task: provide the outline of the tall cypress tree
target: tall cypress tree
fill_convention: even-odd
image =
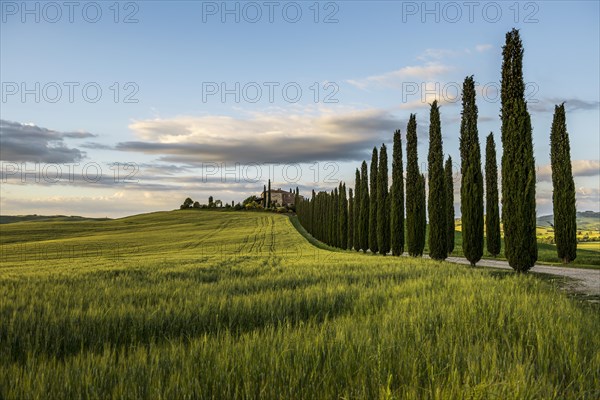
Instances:
[[[338,188],[335,188],[332,195],[333,199],[331,211],[333,216],[331,228],[332,232],[332,237],[331,244],[335,247],[339,247],[339,237],[338,235],[339,231],[339,227],[338,223],[339,219],[339,195]]]
[[[348,236],[348,204],[346,194],[346,188],[345,183],[340,183],[339,190],[338,213],[338,247],[345,249],[347,248]]]
[[[446,230],[447,253],[451,254],[455,246],[455,221],[454,198],[454,192],[452,162],[450,155],[446,161],[444,172],[445,177],[446,205]]]
[[[389,210],[388,187],[388,167],[387,150],[385,144],[382,144],[379,156],[379,161],[377,181],[377,203],[378,207],[377,212],[377,237],[378,249],[381,254],[386,256],[390,249],[390,225]]]
[[[266,198],[267,194],[266,185],[263,185],[263,189],[262,204],[263,208],[266,208],[266,202],[267,202]]]
[[[360,171],[356,168],[355,179],[355,189],[354,212],[354,231],[353,246],[356,251],[360,251],[361,247],[360,236],[360,218],[362,205],[361,200],[362,200],[361,185]]]
[[[370,182],[369,227],[369,237],[368,241],[370,250],[374,254],[378,252],[377,235],[377,209],[378,205],[377,200],[377,187],[378,165],[378,156],[377,147],[374,147],[373,150],[370,168]]]
[[[390,197],[391,203],[391,228],[390,237],[392,254],[396,256],[402,255],[404,251],[404,185],[402,153],[402,147],[400,130],[396,130],[394,136],[392,170],[392,184]]]
[[[486,191],[486,234],[487,250],[494,258],[500,253],[501,247],[500,222],[499,213],[498,184],[498,178],[496,152],[496,148],[493,133],[489,133],[486,142],[486,160],[485,169]]]
[[[330,216],[329,233],[329,240],[328,244],[335,247],[336,246],[337,226],[337,210],[336,197],[337,188],[331,192],[329,198],[329,212]]]
[[[572,172],[569,137],[566,124],[564,103],[556,106],[551,129],[551,159],[553,191],[554,234],[558,257],[568,264],[576,258],[577,239],[575,186]]]
[[[330,244],[330,227],[331,223],[330,203],[331,196],[326,191],[322,195],[322,204],[321,206],[323,210],[324,220],[322,231],[323,241],[328,244]]]
[[[406,182],[406,214],[407,236],[407,243],[408,253],[412,256],[421,256],[423,251],[419,252],[420,245],[419,241],[419,220],[416,214],[420,202],[419,193],[420,175],[418,163],[417,144],[417,128],[416,115],[411,113],[407,127],[406,142],[407,167]]]
[[[354,208],[353,189],[349,187],[348,192],[348,216],[347,220],[348,226],[348,234],[346,248],[352,250],[354,242]]]
[[[504,229],[505,255],[511,267],[518,272],[526,272],[536,264],[538,254],[536,238],[536,210],[535,187],[536,183],[535,162],[533,153],[532,130],[530,117],[525,98],[525,86],[522,67],[523,49],[518,30],[514,29],[506,34],[506,42],[503,48],[502,80],[501,85],[501,125],[503,150],[502,161],[502,217]]]
[[[315,226],[316,228],[315,217],[316,213],[315,212],[316,194],[314,188],[311,192],[310,214],[310,221],[311,230],[312,232],[316,232]]]
[[[478,112],[475,97],[475,85],[473,76],[465,78],[463,85],[462,104],[462,114],[460,132],[461,176],[461,187],[462,241],[463,254],[473,267],[480,260],[483,254],[483,177],[481,171],[480,149],[477,124]]]
[[[364,253],[369,249],[369,222],[370,204],[369,187],[369,183],[367,169],[367,164],[364,160],[361,166],[361,179],[360,177],[361,185],[361,201],[360,224],[360,246]]]
[[[331,244],[330,236],[331,216],[330,208],[331,204],[330,200],[332,196],[328,192],[324,192],[322,196],[322,205],[325,224],[324,222],[323,227],[322,235],[324,239],[322,240],[327,244]]]
[[[418,202],[415,209],[415,213],[417,226],[416,233],[416,254],[422,257],[424,249],[426,240],[426,231],[427,227],[426,214],[427,213],[426,206],[426,201],[425,178],[422,173],[419,177],[417,186],[418,196]]]
[[[300,202],[299,197],[299,189],[297,186],[294,192],[294,206],[296,207],[299,203]]]
[[[446,237],[447,231],[447,214],[445,198],[446,194],[444,186],[445,177],[444,173],[442,140],[440,114],[436,99],[431,105],[430,116],[428,167],[429,182],[428,201],[429,229],[428,234],[429,254],[432,259],[439,260],[444,260],[447,256],[447,241]]]
[[[268,186],[267,201],[267,208],[271,208],[271,182],[269,178],[268,182]]]

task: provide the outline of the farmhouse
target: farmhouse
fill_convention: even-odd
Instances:
[[[271,189],[271,202],[280,206],[289,206],[295,204],[295,193],[290,188],[290,191],[286,191],[280,188],[276,189]],[[262,201],[263,195],[268,195],[268,191],[266,192],[261,192],[258,196]]]

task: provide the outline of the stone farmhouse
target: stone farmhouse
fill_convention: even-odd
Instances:
[[[295,194],[290,188],[290,191],[286,191],[279,188],[277,189],[271,189],[271,202],[276,204],[280,206],[290,206],[295,204]],[[263,194],[266,194],[268,197],[268,191],[264,193],[261,191],[258,196],[262,201]]]

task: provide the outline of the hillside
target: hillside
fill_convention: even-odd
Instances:
[[[583,212],[577,212],[576,219],[577,227],[581,230],[600,231],[600,212],[585,211]],[[554,219],[553,215],[545,215],[537,218],[537,225],[541,227],[548,227],[552,224]]]
[[[109,220],[109,218],[93,218],[77,216],[69,216],[61,215],[47,216],[39,215],[33,214],[35,215],[22,215],[14,216],[4,215],[0,215],[0,224],[14,223],[18,222],[35,221],[41,222],[42,221],[57,221],[55,222],[64,221],[74,222],[87,221],[98,221]]]
[[[376,256],[348,251],[331,252],[311,245],[294,227],[287,215],[247,212],[177,211],[139,215],[116,220],[69,222],[62,221],[18,222],[2,226],[0,275],[0,398],[211,398],[314,399],[365,398],[597,398],[600,337],[596,333],[600,320],[597,309],[568,297],[549,282],[534,277],[419,259]]]

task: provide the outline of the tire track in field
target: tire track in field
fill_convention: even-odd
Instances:
[[[232,219],[228,218],[224,218],[221,222],[216,229],[209,229],[198,241],[184,245],[182,249],[188,250],[195,249],[202,244],[209,238],[217,235],[225,229],[230,225]]]
[[[261,220],[261,228],[258,234],[255,235],[255,241],[258,245],[257,254],[262,255],[266,237],[266,230],[268,227],[268,217],[262,215]]]
[[[256,241],[257,232],[260,232],[261,228],[261,218],[257,218],[253,220],[255,222],[253,231],[246,235],[245,241],[241,248],[240,249],[240,253],[244,250],[246,251],[243,251],[247,253],[251,253],[253,252]],[[255,237],[254,238],[251,242],[250,239],[253,235]]]
[[[269,248],[269,253],[272,254],[276,252],[276,224],[274,220],[274,218],[270,218],[270,230],[271,242]]]
[[[259,224],[257,219],[255,219],[254,222],[254,227],[252,232],[244,236],[244,240],[243,241],[240,245],[237,252],[238,254],[242,254],[242,252],[246,253],[250,251],[245,249],[249,246],[249,241],[250,237],[256,230]]]

